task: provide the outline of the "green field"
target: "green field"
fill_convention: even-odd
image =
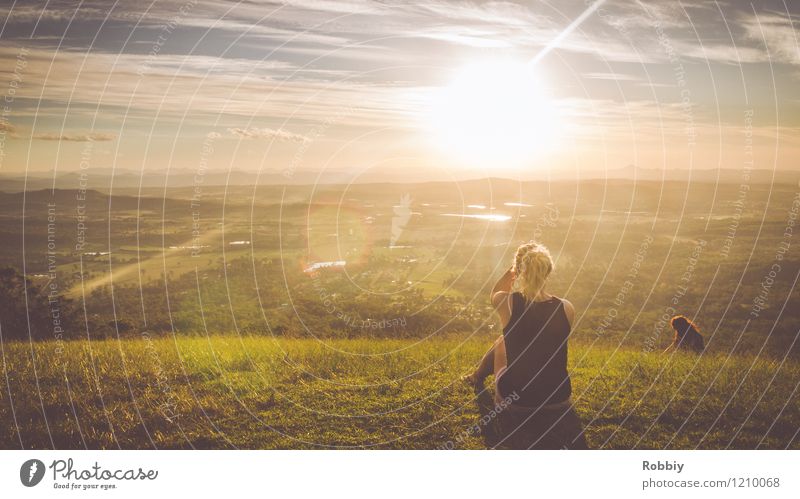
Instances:
[[[140,339],[26,343],[2,342],[3,388],[0,392],[1,448],[314,448],[327,447],[438,448],[452,443],[455,448],[482,449],[497,443],[492,424],[480,425],[481,411],[489,409],[489,390],[479,396],[457,380],[475,364],[489,343],[488,339],[383,340],[361,339],[324,341],[227,336]],[[575,405],[586,427],[589,444],[594,448],[800,448],[800,422],[799,363],[778,358],[718,354],[673,356],[577,344],[570,351]],[[477,424],[484,434],[468,430]]]
[[[0,327],[4,377],[1,392],[2,448],[305,448],[315,447],[480,448],[495,446],[494,423],[470,432],[492,405],[489,391],[477,397],[457,380],[476,364],[500,328],[487,296],[519,244],[534,238],[548,245],[556,261],[547,291],[572,301],[577,311],[571,356],[575,403],[594,448],[800,448],[800,306],[800,257],[794,225],[800,209],[800,194],[795,183],[752,184],[742,208],[739,183],[668,182],[609,180],[542,182],[479,179],[454,183],[367,184],[312,186],[235,186],[206,191],[196,214],[184,190],[155,191],[141,197],[90,192],[83,245],[76,250],[75,191],[49,189],[18,194],[0,193]],[[681,313],[695,320],[707,345],[703,357],[667,357],[657,354],[672,341],[668,318]],[[343,261],[345,265],[310,271],[314,264]],[[495,221],[473,217],[494,214],[506,217]],[[51,228],[51,204],[57,207]]]

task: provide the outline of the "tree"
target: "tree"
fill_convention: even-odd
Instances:
[[[19,340],[57,338],[65,337],[65,333],[74,323],[74,313],[72,305],[68,300],[60,298],[51,304],[48,299],[46,286],[42,287],[36,285],[28,279],[14,267],[2,267],[0,271],[0,324],[4,340]]]

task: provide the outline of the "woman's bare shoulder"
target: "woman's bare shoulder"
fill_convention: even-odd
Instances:
[[[575,315],[575,309],[573,304],[568,300],[564,298],[558,297],[558,299],[562,302],[564,309],[566,315],[571,326],[573,324]]]

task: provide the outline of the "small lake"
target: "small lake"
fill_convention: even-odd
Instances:
[[[320,269],[326,268],[330,268],[343,267],[346,265],[346,261],[327,261],[323,262],[318,262],[311,264],[304,269],[304,272],[313,272]]]
[[[441,216],[454,217],[483,220],[493,222],[505,222],[511,219],[511,216],[507,215],[497,214],[461,214],[445,213]]]

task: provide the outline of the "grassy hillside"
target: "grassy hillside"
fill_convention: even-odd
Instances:
[[[0,392],[1,448],[118,448],[308,448],[324,446],[403,448],[437,448],[451,442],[457,448],[484,448],[491,443],[491,423],[484,437],[467,429],[479,422],[481,404],[487,408],[489,391],[478,397],[457,379],[477,362],[489,342],[485,340],[337,340],[325,342],[215,336],[210,338],[142,338],[138,340],[24,344],[2,343],[3,388]],[[571,354],[575,405],[586,427],[589,444],[595,448],[800,448],[800,392],[800,365],[795,361],[714,354],[701,357],[679,354],[672,357],[573,344]]]

